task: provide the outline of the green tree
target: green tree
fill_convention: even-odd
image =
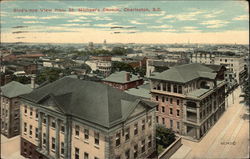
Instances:
[[[139,74],[142,78],[143,77],[146,75],[146,67],[141,67],[143,68],[136,67],[138,68],[135,68],[133,73],[135,74]]]
[[[63,70],[62,69],[54,68],[47,68],[43,69],[37,76],[36,81],[39,85],[40,84],[48,80],[50,82],[52,82],[58,79],[59,79],[60,75],[60,73],[63,73]],[[70,72],[69,70],[68,72]],[[66,70],[65,71],[66,73]]]
[[[116,61],[112,63],[112,70],[111,71],[112,73],[118,71],[125,71],[134,73],[135,71],[132,66],[129,65],[129,64],[122,62],[118,62]]]
[[[31,80],[31,77],[23,76],[21,76],[11,75],[11,80],[19,82],[23,84],[30,84]]]
[[[246,80],[243,84],[243,93],[244,101],[248,107],[250,103],[249,102],[250,97],[249,94],[250,87],[249,86],[249,80]]]
[[[161,145],[164,148],[168,147],[171,144],[175,141],[176,136],[174,132],[171,130],[173,129],[169,129],[162,126],[157,126],[156,131],[156,137],[157,145]]]

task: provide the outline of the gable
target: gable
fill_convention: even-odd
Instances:
[[[63,112],[60,108],[55,99],[52,95],[49,95],[43,98],[43,99],[38,102],[38,104],[40,104],[44,106],[46,106],[46,108],[59,112],[63,113]]]
[[[133,118],[134,117],[146,111],[147,111],[147,106],[146,106],[140,102],[139,102],[134,109],[129,115],[127,119]]]

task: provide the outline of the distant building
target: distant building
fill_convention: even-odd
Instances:
[[[214,125],[225,110],[225,87],[226,83],[224,80],[224,69],[219,69],[217,70],[197,63],[195,64],[187,64],[173,67],[163,72],[150,76],[151,88],[152,101],[158,102],[159,104],[156,110],[156,116],[157,123],[163,125],[168,128],[172,128],[176,132],[180,134],[188,137],[191,139],[198,140],[208,132],[212,125]]]
[[[193,63],[209,64],[214,64],[215,54],[214,54],[210,52],[200,51],[196,51],[198,52],[191,53],[190,58],[190,62]]]
[[[114,73],[102,80],[104,84],[107,84],[115,88],[117,88],[121,90],[126,90],[132,88],[136,88],[138,86],[143,84],[143,79],[140,77],[136,75],[131,74],[130,72],[122,71],[120,72],[116,72]]]
[[[20,134],[20,105],[21,105],[19,96],[23,94],[29,93],[33,90],[32,89],[31,87],[20,83],[15,81],[13,81],[1,87],[1,130],[2,134],[9,138],[13,137]]]
[[[240,84],[244,83],[243,82],[247,77],[247,70],[245,69],[246,61],[245,63],[245,58],[244,56],[232,55],[234,56],[224,55],[219,55],[215,57],[214,64],[221,65],[225,66],[227,70],[225,73],[225,79],[232,87],[235,83]]]
[[[104,77],[108,77],[106,76],[110,75],[112,66],[111,57],[112,56],[91,56],[90,59],[85,62],[85,64],[89,65],[92,71],[93,73],[93,71],[97,71],[98,70]]]
[[[31,93],[22,96],[21,115],[21,153],[24,157],[45,159],[52,158],[83,159],[81,158],[102,159],[146,158],[156,151],[155,132],[155,109],[156,103],[143,100],[116,89],[104,84],[70,78],[63,78],[52,83],[37,89]]]

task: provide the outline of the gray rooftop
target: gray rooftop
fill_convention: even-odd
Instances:
[[[25,100],[38,104],[45,105],[45,108],[50,102],[45,102],[48,100],[55,102],[54,107],[58,108],[65,114],[73,116],[102,126],[108,128],[113,126],[116,124],[124,121],[129,112],[136,107],[139,102],[146,103],[142,100],[135,96],[126,93],[120,90],[111,87],[105,84],[77,79],[65,77],[47,85],[36,89],[29,94],[20,96]],[[150,109],[157,104],[146,102],[149,109]]]
[[[154,76],[150,76],[150,79],[154,79],[170,81],[182,83],[185,83],[200,77],[210,79],[215,79],[216,75],[217,75],[214,70],[201,64],[195,63],[191,63],[193,64],[186,64],[173,67],[161,73],[155,74]]]
[[[197,89],[188,93],[187,96],[188,97],[194,98],[198,98],[205,94],[206,93],[212,89],[205,89],[201,88],[203,89]]]
[[[32,89],[31,87],[20,83],[15,81],[13,81],[1,87],[2,94],[7,97],[10,98],[12,98],[20,96],[20,95],[29,93],[33,90]]]
[[[103,81],[118,83],[124,84],[125,83],[131,82],[132,81],[136,81],[142,79],[137,76],[130,73],[130,77],[130,80],[128,81],[126,79],[126,73],[128,73],[130,72],[123,71],[119,71],[121,72],[116,72],[107,77],[108,78],[103,79]]]

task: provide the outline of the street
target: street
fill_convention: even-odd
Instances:
[[[244,104],[240,103],[242,100],[242,98],[238,96],[240,95],[240,88],[234,91],[234,104],[229,104],[229,107],[227,109],[218,121],[209,131],[203,139],[199,142],[194,142],[184,139],[182,141],[183,145],[171,158],[173,159],[182,157],[181,158],[191,159],[200,158],[219,158],[228,159],[245,158],[249,158],[249,112]],[[229,99],[229,103],[233,103],[230,100],[232,99]],[[185,152],[187,154],[182,154]]]

